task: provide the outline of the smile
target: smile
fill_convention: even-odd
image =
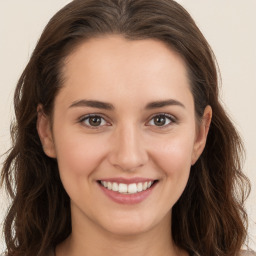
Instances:
[[[151,181],[135,183],[127,184],[114,182],[106,181],[100,181],[100,184],[106,188],[106,189],[123,194],[133,194],[141,192],[146,190],[150,188],[156,181]]]
[[[128,205],[141,203],[149,197],[155,189],[159,180],[140,178],[139,177],[130,179],[125,179],[120,177],[118,178],[112,178],[105,180],[98,180],[97,182],[103,193],[109,198],[116,203],[121,204],[128,204]]]

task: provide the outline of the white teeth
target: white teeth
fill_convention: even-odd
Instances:
[[[110,190],[112,190],[112,186],[111,182],[108,182],[107,184],[107,188]]]
[[[143,187],[142,183],[138,183],[137,186],[137,191],[139,192],[143,191]]]
[[[127,193],[128,189],[128,188],[127,184],[124,184],[120,183],[119,186],[118,192],[121,193]]]
[[[119,187],[117,183],[115,181],[112,185],[112,190],[114,191],[118,191],[119,189]]]
[[[133,184],[129,184],[128,187],[128,193],[130,194],[137,193],[137,186],[134,182]]]
[[[115,182],[112,183],[112,182],[101,181],[100,183],[106,188],[109,190],[110,190],[124,194],[133,194],[144,191],[151,187],[153,183],[153,181],[146,182],[142,183],[135,183],[129,184],[119,183],[119,184]]]
[[[143,190],[146,190],[148,187],[148,183],[146,182],[144,182],[143,186]]]

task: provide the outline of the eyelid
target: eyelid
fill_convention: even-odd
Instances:
[[[78,122],[82,124],[82,125],[92,129],[99,129],[105,126],[109,126],[111,125],[109,121],[107,120],[110,119],[103,114],[99,113],[90,113],[92,114],[88,114],[84,115],[78,119]],[[99,117],[105,121],[106,123],[105,125],[95,126],[96,127],[88,125],[84,124],[84,121],[89,118],[91,117]]]
[[[148,126],[154,126],[161,129],[161,128],[165,128],[173,124],[178,122],[177,119],[177,118],[170,114],[164,112],[160,112],[162,113],[159,113],[152,115],[149,119],[146,124]],[[161,126],[151,125],[149,125],[149,122],[154,118],[158,116],[163,116],[167,118],[171,121],[169,124]]]
[[[105,126],[111,126],[111,124],[108,117],[104,114],[100,113],[92,113],[81,116],[82,117],[78,118],[78,122],[81,123],[82,125],[92,129],[99,129]],[[146,126],[155,126],[158,128],[165,128],[169,126],[178,122],[177,118],[174,116],[168,113],[162,112],[151,115],[150,117],[146,123]],[[106,123],[106,124],[98,126],[89,126],[91,125],[82,124],[86,119],[90,118],[91,117],[99,117],[103,119]],[[163,116],[169,119],[170,121],[170,123],[166,125],[161,126],[151,125],[148,123],[154,118],[158,116]]]

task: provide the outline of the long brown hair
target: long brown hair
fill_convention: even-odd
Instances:
[[[15,93],[14,102],[16,119],[11,130],[13,145],[7,155],[2,172],[2,179],[13,201],[5,221],[4,230],[8,256],[41,256],[68,237],[71,232],[71,223],[70,200],[62,185],[58,171],[57,161],[46,156],[42,148],[36,128],[38,104],[42,104],[46,114],[51,115],[55,98],[64,81],[61,72],[64,60],[80,43],[89,38],[110,34],[119,34],[129,40],[137,40],[149,38],[159,40],[165,43],[178,53],[185,60],[195,104],[196,115],[199,121],[207,104],[213,108],[213,116],[205,150],[195,165],[191,167],[191,172],[188,183],[183,194],[173,208],[172,235],[176,245],[188,251],[201,255],[236,256],[246,238],[247,217],[244,207],[244,201],[250,188],[248,180],[241,171],[241,157],[243,150],[240,138],[232,123],[220,104],[218,93],[218,78],[215,58],[206,40],[189,14],[179,4],[172,0],[74,0],[58,12],[50,21],[43,32],[27,66],[19,79]]]

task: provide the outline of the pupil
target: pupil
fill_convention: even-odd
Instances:
[[[95,126],[99,126],[101,123],[101,118],[99,117],[91,117],[89,120],[90,125]]]
[[[165,116],[158,116],[154,118],[154,121],[155,125],[160,126],[165,125]]]

